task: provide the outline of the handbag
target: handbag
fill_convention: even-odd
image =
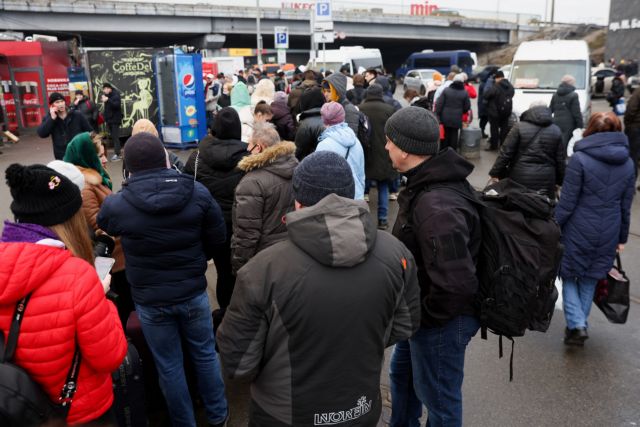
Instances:
[[[622,269],[620,255],[616,254],[616,265],[612,267],[606,278],[599,281],[597,285],[593,300],[596,305],[604,314],[611,323],[624,324],[627,319],[630,306],[630,283],[625,273]]]

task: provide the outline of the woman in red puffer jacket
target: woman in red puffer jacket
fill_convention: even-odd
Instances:
[[[20,329],[14,362],[21,367],[37,382],[53,401],[57,401],[71,365],[76,343],[80,350],[81,358],[76,391],[67,420],[70,425],[92,421],[114,422],[110,409],[113,402],[111,372],[117,369],[127,352],[127,345],[115,306],[104,297],[109,279],[101,283],[92,265],[93,257],[85,219],[80,209],[82,201],[78,187],[62,175],[43,165],[23,166],[15,164],[6,169],[6,177],[13,199],[11,209],[16,219],[16,224],[6,221],[0,241],[0,329],[6,340],[17,301],[31,294]]]

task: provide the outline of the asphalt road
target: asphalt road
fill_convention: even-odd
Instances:
[[[636,197],[632,210],[631,233],[626,250],[622,256],[623,265],[631,281],[633,301],[628,322],[624,325],[612,325],[594,308],[590,321],[590,338],[582,349],[568,348],[562,344],[564,322],[562,310],[556,310],[552,325],[546,334],[531,332],[516,341],[514,361],[515,381],[509,382],[508,352],[506,358],[498,359],[498,339],[492,335],[486,342],[476,335],[467,352],[464,389],[464,424],[471,426],[634,426],[640,424],[640,303],[640,204]],[[52,159],[51,141],[39,139],[35,134],[24,134],[19,144],[3,147],[0,157],[0,170],[4,171],[9,164],[16,162],[28,164],[46,163]],[[248,393],[247,386],[237,382],[228,382],[227,387],[232,417],[229,423],[230,427],[246,425]],[[470,178],[471,183],[478,188],[483,187],[488,178],[487,173],[495,159],[495,154],[482,151],[481,158],[473,161],[476,167]],[[1,219],[11,219],[9,190],[3,179],[0,185],[0,215]],[[120,189],[121,162],[108,163],[107,169],[114,179],[114,189]],[[207,273],[212,303],[215,304],[215,268],[211,265]],[[388,358],[381,380],[384,397],[388,389]],[[593,106],[595,111],[604,111],[609,108],[603,100],[595,100]],[[392,224],[397,213],[397,204],[390,202],[390,220]],[[387,420],[389,411],[387,403],[380,426]],[[375,211],[375,197],[372,192],[371,210]],[[190,152],[177,152],[180,157],[186,158]],[[160,420],[153,425],[165,425]]]

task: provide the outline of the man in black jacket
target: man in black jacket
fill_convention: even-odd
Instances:
[[[101,100],[104,104],[104,119],[109,129],[114,149],[114,154],[110,160],[113,161],[121,160],[122,158],[120,154],[121,150],[120,139],[120,128],[123,117],[121,108],[121,97],[119,92],[109,83],[103,83],[103,93]]]
[[[408,177],[407,188],[400,193],[398,215],[393,232],[412,252],[418,264],[418,279],[421,291],[422,310],[421,327],[411,339],[410,353],[413,369],[413,382],[417,396],[428,408],[430,426],[462,426],[462,397],[461,390],[466,346],[480,327],[474,307],[474,298],[477,293],[476,262],[481,244],[480,219],[475,207],[466,197],[473,194],[467,179],[474,166],[449,148],[438,153],[439,127],[437,118],[427,110],[417,107],[407,107],[395,113],[386,123],[387,148],[394,167]],[[406,364],[406,357],[395,357],[391,365],[391,371],[411,372],[399,366],[401,360]],[[408,401],[406,392],[391,397],[393,401]],[[397,386],[396,390],[405,390],[409,379],[405,378],[405,384]],[[407,353],[405,344],[399,347]],[[400,379],[391,377],[397,384]]]
[[[405,246],[387,232],[378,232],[365,202],[353,200],[355,190],[352,172],[346,160],[336,153],[321,150],[307,156],[295,170],[293,178],[296,211],[286,215],[288,238],[258,253],[238,273],[235,291],[217,337],[225,371],[230,378],[239,377],[252,379],[251,394],[252,400],[249,426],[374,426],[381,414],[380,375],[385,348],[410,337],[419,325],[419,295],[414,258]]]
[[[38,135],[42,138],[52,137],[54,156],[56,160],[62,160],[66,151],[67,144],[78,134],[84,132],[90,132],[93,130],[90,125],[81,113],[67,110],[67,106],[63,95],[54,91],[49,97],[49,113],[45,118],[37,130]]]
[[[93,129],[93,130],[98,131],[97,120],[99,111],[96,105],[86,96],[82,90],[76,90],[74,99],[70,106],[70,110],[76,111],[82,114]]]
[[[512,99],[514,95],[514,89],[510,82],[504,78],[504,73],[501,71],[496,72],[493,85],[484,91],[483,98],[486,102],[487,111],[489,119],[491,135],[490,138],[490,145],[487,150],[494,151],[503,143],[509,130],[509,118],[512,112]]]
[[[209,425],[222,427],[229,416],[219,362],[216,356],[206,278],[207,261],[225,241],[225,225],[220,208],[205,187],[190,176],[170,169],[165,149],[160,140],[152,134],[143,132],[130,137],[125,148],[125,162],[131,175],[121,191],[106,198],[97,218],[98,226],[111,236],[120,236],[127,266],[127,276],[144,335],[155,360],[160,383],[173,425],[196,425],[193,407],[185,377],[181,341],[183,341],[200,379],[198,386],[205,408]]]

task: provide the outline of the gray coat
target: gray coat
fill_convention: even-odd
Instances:
[[[315,205],[287,214],[287,239],[259,253],[238,272],[234,294],[216,338],[225,372],[229,378],[246,378],[252,380],[250,425],[269,426],[310,426],[319,424],[338,411],[349,412],[352,418],[344,418],[343,426],[369,426],[377,424],[381,411],[379,384],[385,347],[409,338],[420,326],[420,304],[416,262],[407,248],[388,233],[378,231],[365,203],[330,194]]]
[[[345,121],[354,132],[358,136],[359,113],[358,108],[353,105],[348,99],[346,95],[347,89],[347,81],[346,76],[341,73],[334,73],[327,77],[326,81],[330,83],[334,88],[339,97],[338,101],[343,107],[345,111]]]

